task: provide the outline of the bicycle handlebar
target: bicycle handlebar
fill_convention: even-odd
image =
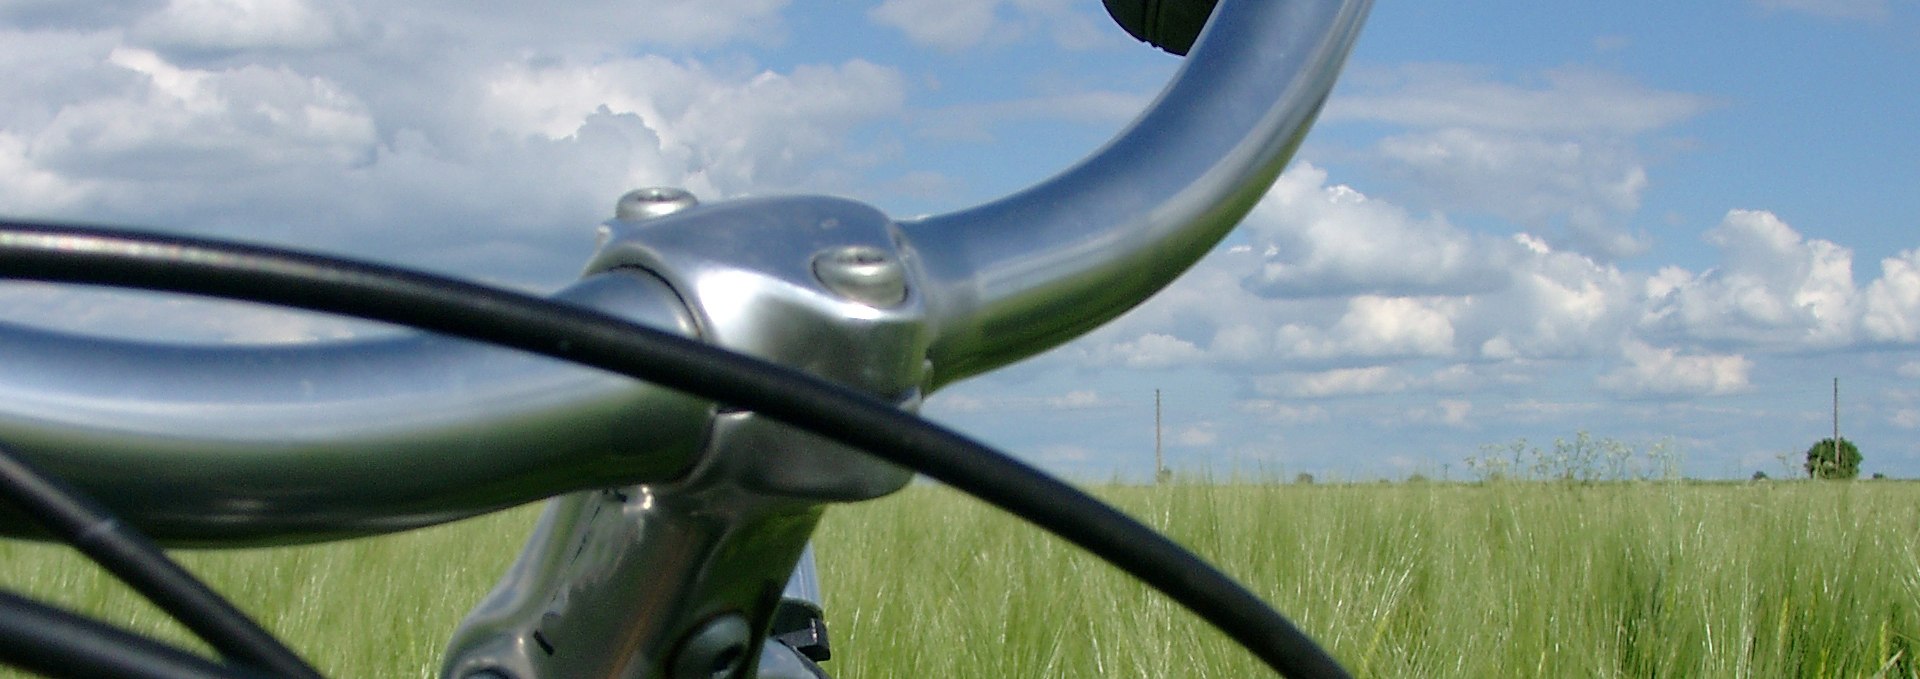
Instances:
[[[643,382],[542,357],[414,331],[397,337],[302,346],[181,346],[102,339],[0,323],[0,439],[116,506],[140,508],[133,515],[152,538],[171,544],[286,543],[399,530],[446,521],[577,489],[665,480],[682,474],[700,448],[712,410],[711,403]],[[657,278],[631,271],[613,271],[582,280],[555,297],[659,329],[690,336],[694,329],[679,299]]]
[[[680,673],[749,666],[777,602],[778,580],[798,558],[824,502],[859,500],[897,490],[910,477],[887,459],[931,474],[1073,540],[1187,604],[1289,676],[1344,676],[1335,662],[1258,598],[1147,528],[1018,462],[903,413],[937,387],[1060,345],[1144,301],[1208,252],[1262,197],[1319,112],[1372,0],[1223,0],[1175,81],[1134,125],[1089,160],[1027,191],[975,208],[900,224],[851,201],[820,198],[745,200],[708,207],[667,192],[649,209],[618,211],[587,278],[558,296],[586,312],[443,279],[256,248],[25,225],[0,230],[0,274],[247,298],[436,329],[696,390],[743,412],[624,377],[433,335],[272,347],[161,346],[0,326],[0,438],[87,493],[133,509],[126,518],[174,545],[294,542],[410,528],[578,489],[639,484],[634,493],[577,493],[553,505],[521,559],[455,635],[443,672],[456,677]]]
[[[1081,164],[1027,190],[978,207],[900,224],[920,263],[937,334],[931,353],[936,387],[1049,349],[1087,332],[1144,301],[1186,270],[1230,231],[1270,187],[1320,111],[1372,1],[1308,2],[1262,1],[1221,3],[1185,64],[1152,106],[1126,131]]]
[[[693,464],[714,414],[710,403],[626,378],[429,335],[287,347],[179,347],[85,338],[0,323],[0,434],[30,458],[117,506],[140,508],[132,517],[158,540],[174,544],[298,541],[402,529],[467,516],[567,490],[669,480]],[[865,386],[893,399],[902,385],[920,394],[1064,343],[1139,304],[1194,264],[1252,208],[1282,168],[1318,113],[1372,0],[1223,1],[1174,81],[1132,126],[1090,159],[1028,190],[982,206],[894,225],[877,215],[869,237],[883,250],[890,232],[903,262],[907,307],[831,327],[905,343],[885,361],[905,368]],[[780,336],[751,318],[742,328],[711,324],[713,297],[690,288],[670,260],[649,272],[613,268],[559,293],[562,298],[676,332],[791,364],[792,357],[737,343],[728,336],[765,336],[777,343],[816,341]],[[722,243],[792,270],[768,295],[809,294],[804,252],[767,251],[781,245],[809,248],[821,231],[787,243]],[[735,209],[694,211],[761,225],[748,204]],[[851,364],[829,379],[861,378],[872,368]],[[768,204],[772,210],[842,203],[801,200]],[[838,302],[807,306],[835,313]],[[18,527],[0,516],[0,532]]]

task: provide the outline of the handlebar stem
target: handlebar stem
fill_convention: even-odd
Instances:
[[[442,673],[450,679],[493,675],[524,679],[572,677],[732,676],[713,667],[716,658],[751,666],[760,659],[769,621],[825,502],[866,500],[899,490],[912,478],[907,469],[748,412],[721,412],[693,471],[681,480],[571,495],[551,503],[516,564],[454,635]],[[871,207],[839,199],[797,197],[742,200],[655,213],[627,211],[605,225],[606,241],[587,269],[590,276],[637,269],[667,282],[693,312],[699,338],[727,348],[792,366],[913,409],[918,407],[929,335],[921,295],[907,284],[895,225]]]

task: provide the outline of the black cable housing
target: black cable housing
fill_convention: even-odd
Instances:
[[[50,677],[77,679],[115,678],[120,679],[262,679],[279,675],[221,665],[201,657],[150,639],[7,592],[0,591],[0,661]]]
[[[51,534],[76,548],[181,622],[231,662],[272,672],[277,676],[300,679],[319,679],[321,675],[284,644],[166,555],[158,546],[65,483],[36,469],[4,445],[0,445],[0,497],[18,505],[25,515],[39,521]]]
[[[997,451],[869,396],[791,369],[593,312],[521,294],[394,268],[253,246],[95,228],[0,221],[0,277],[141,288],[267,303],[388,322],[537,353],[607,370],[756,412],[916,470],[1067,539],[1171,597],[1226,633],[1278,672],[1289,677],[1343,677],[1348,676],[1325,651],[1250,591],[1165,537],[1077,489]]]

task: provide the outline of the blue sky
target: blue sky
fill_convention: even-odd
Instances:
[[[1152,466],[1154,389],[1163,391],[1167,458],[1176,469],[1372,478],[1467,475],[1465,458],[1522,438],[1544,445],[1579,432],[1678,451],[1687,474],[1720,477],[1774,474],[1830,428],[1832,379],[1841,379],[1843,433],[1862,447],[1867,471],[1920,477],[1920,134],[1912,123],[1920,106],[1920,5],[1909,0],[1724,0],[1688,3],[1380,3],[1316,131],[1269,197],[1222,247],[1166,293],[1078,343],[935,395],[926,413],[1054,470],[1085,478],[1146,477]],[[161,227],[373,258],[540,291],[575,276],[616,195],[633,185],[684,185],[709,201],[750,194],[827,193],[865,200],[902,217],[967,207],[1046,177],[1096,148],[1151,100],[1180,61],[1129,41],[1091,0],[912,0],[791,4],[780,0],[512,3],[269,0],[0,1],[0,214]],[[120,333],[130,326],[175,337],[285,342],[354,332],[324,319],[16,285],[0,288],[0,310],[17,319]]]

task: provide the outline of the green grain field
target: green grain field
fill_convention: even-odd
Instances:
[[[1273,602],[1362,677],[1920,677],[1920,483],[1886,482],[1365,484],[1097,487],[1095,492],[1193,548]],[[1158,596],[1052,538],[942,488],[917,485],[888,499],[831,510],[817,540],[836,658],[825,665],[841,679],[896,677],[1262,677],[1251,657]],[[332,674],[352,677],[431,676],[442,639],[511,557],[534,514],[516,511],[413,534],[298,549],[181,553],[186,562]],[[0,544],[4,585],[170,638],[185,638],[154,611],[62,550],[44,545]]]

